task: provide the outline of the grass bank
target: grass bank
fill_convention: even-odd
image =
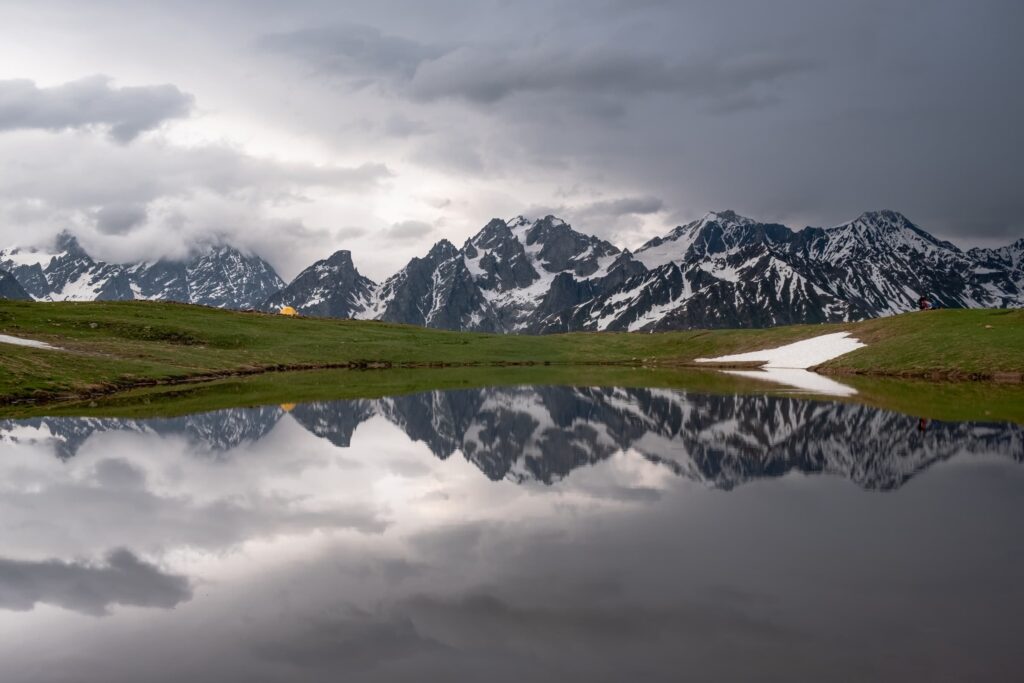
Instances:
[[[803,397],[817,400],[854,402],[934,420],[1024,423],[1024,385],[975,382],[940,383],[932,381],[866,377],[843,378],[859,390],[855,396],[841,398],[811,395],[785,386],[709,370],[623,366],[502,366],[367,370],[328,370],[270,373],[173,386],[158,385],[133,389],[105,396],[45,404],[28,403],[0,405],[0,418],[25,418],[43,416],[108,417],[140,419],[177,416],[229,408],[392,396],[432,390],[452,390],[494,386],[537,385],[603,386],[659,388],[710,394],[762,394]]]
[[[0,402],[8,404],[43,403],[108,395],[122,391],[229,380],[275,372],[315,369],[473,367],[533,366],[576,366],[609,365],[675,368],[691,364],[694,358],[756,350],[846,328],[869,346],[821,366],[828,373],[964,379],[1019,379],[1024,368],[1024,311],[981,310],[925,312],[843,325],[806,325],[754,330],[704,330],[655,334],[621,333],[574,333],[539,337],[458,333],[376,322],[286,318],[278,316],[239,313],[179,304],[142,302],[36,303],[1,301],[0,333],[49,342],[63,352],[0,344]],[[269,384],[287,381],[281,373],[267,377]]]

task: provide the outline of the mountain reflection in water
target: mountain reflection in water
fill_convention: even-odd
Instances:
[[[543,680],[1012,680],[1024,662],[1015,638],[1024,623],[1023,552],[1018,529],[1024,505],[1024,430],[1020,425],[934,422],[850,403],[763,396],[713,396],[669,390],[538,386],[439,391],[385,398],[226,410],[167,419],[48,418],[0,421],[0,681],[40,681]]]
[[[705,395],[657,389],[540,386],[437,391],[372,400],[321,402],[282,407],[237,408],[170,419],[47,418],[0,422],[0,442],[43,441],[51,443],[58,458],[71,458],[95,432],[120,431],[185,436],[214,457],[266,437],[287,414],[305,429],[339,447],[348,448],[357,426],[379,415],[444,459],[459,451],[490,479],[535,480],[549,484],[582,467],[629,449],[677,474],[726,490],[750,480],[783,475],[792,471],[840,475],[867,489],[895,489],[928,466],[959,454],[986,454],[1024,460],[1024,428],[1016,424],[935,422],[857,404],[755,395]]]

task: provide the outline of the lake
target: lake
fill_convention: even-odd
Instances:
[[[0,419],[0,681],[344,681],[1015,680],[1024,662],[1019,635],[1024,627],[1024,427],[1011,423],[937,422],[839,400],[760,395],[713,395],[666,389],[523,386],[424,392],[387,398],[238,408],[163,419],[75,418]]]

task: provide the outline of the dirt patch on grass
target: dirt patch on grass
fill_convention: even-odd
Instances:
[[[924,369],[920,370],[901,370],[897,371],[883,370],[872,370],[837,367],[818,366],[809,369],[819,374],[835,376],[850,376],[883,377],[901,379],[924,379],[939,382],[963,382],[986,381],[1005,383],[1016,383],[1024,381],[1023,373],[1011,372],[968,372],[953,370]]]
[[[168,327],[148,325],[135,325],[123,323],[109,323],[84,322],[74,325],[79,328],[101,329],[119,338],[151,342],[156,342],[187,346],[194,346],[205,345],[207,341],[191,333]]]

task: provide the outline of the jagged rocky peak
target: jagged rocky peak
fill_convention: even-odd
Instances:
[[[87,253],[76,236],[68,230],[63,230],[55,237],[54,244],[57,251],[80,257],[88,257]]]
[[[605,240],[578,232],[562,219],[549,215],[537,221],[526,231],[525,237],[526,247],[536,247],[535,258],[546,271],[554,273],[570,270],[577,276],[588,277],[607,267],[620,250]]]
[[[1024,238],[1021,238],[1009,245],[998,250],[1006,258],[1008,262],[1018,267],[1024,265]]]
[[[338,250],[325,260],[321,262],[322,266],[328,268],[333,272],[341,272],[350,269],[355,270],[351,252],[348,250]]]
[[[468,251],[475,248],[488,249],[500,245],[506,241],[514,238],[510,226],[503,220],[498,218],[494,218],[487,223],[475,236],[467,240],[464,250]]]
[[[67,271],[79,264],[84,265],[94,265],[94,261],[81,245],[77,238],[66,230],[57,235],[54,241],[54,254],[45,269],[48,274],[60,271]]]
[[[825,231],[834,241],[847,240],[874,250],[883,249],[909,250],[931,253],[937,251],[960,253],[960,249],[951,243],[940,240],[920,228],[899,212],[887,210],[865,212],[852,221],[830,228]]]
[[[909,229],[919,231],[917,227],[905,216],[899,212],[887,209],[866,211],[848,223],[862,230],[873,231],[877,230],[894,231]]]
[[[458,254],[458,248],[446,238],[435,243],[427,254],[427,259],[435,262],[439,262],[455,258]]]
[[[292,306],[305,315],[328,317],[351,318],[364,316],[373,305],[377,287],[376,283],[360,274],[353,262],[351,253],[347,250],[339,250],[326,259],[317,262],[304,270],[288,285],[268,298],[262,307],[273,312],[283,306]]]
[[[752,219],[742,216],[731,210],[709,212],[699,219],[675,228],[663,237],[655,237],[640,247],[634,254],[635,258],[651,270],[672,262],[682,263],[691,257],[691,250],[698,252],[699,256],[724,252],[741,244],[757,241],[784,239],[787,230],[782,226],[760,224]]]
[[[1006,268],[1013,269],[1024,269],[1024,237],[1006,246],[995,248],[984,248],[978,247],[970,249],[967,254],[989,270]]]
[[[338,273],[356,269],[351,251],[343,249],[334,252],[326,258],[319,260],[312,264],[302,272],[312,272],[323,273],[327,272]]]
[[[191,301],[189,278],[185,263],[162,259],[152,263],[146,262],[137,264],[130,269],[134,298],[146,300],[166,300],[186,302]]]
[[[483,289],[500,292],[528,286],[540,277],[530,262],[523,244],[515,235],[507,222],[497,218],[491,220],[483,229],[465,243],[462,251],[467,267],[474,276],[479,286]]]
[[[186,266],[191,302],[218,307],[247,309],[261,306],[270,296],[284,287],[284,283],[270,264],[258,256],[244,254],[236,248],[226,245],[216,245],[191,260]]]
[[[727,230],[733,230],[749,226],[757,225],[759,223],[753,219],[740,215],[732,209],[709,212],[697,222],[705,225],[716,224]]]
[[[752,245],[774,245],[786,242],[792,238],[793,232],[787,227],[773,223],[763,223],[738,215],[732,210],[708,213],[698,222],[698,226],[692,231],[691,257],[709,256],[746,248]]]
[[[576,305],[601,293],[644,268],[628,253],[597,237],[579,232],[559,218],[550,215],[534,221],[518,216],[508,221],[493,219],[463,246],[462,255],[473,281],[497,318],[500,329],[509,332],[535,332],[544,329],[542,322],[560,307]]]
[[[497,332],[503,329],[490,304],[475,281],[461,252],[446,238],[434,245],[425,257],[412,259],[402,270],[384,282],[379,292],[373,317],[392,322],[399,322],[443,329]]]

